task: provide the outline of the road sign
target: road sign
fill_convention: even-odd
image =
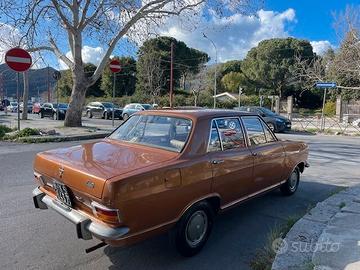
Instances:
[[[31,67],[32,63],[32,59],[29,53],[26,51],[20,48],[13,48],[6,52],[5,59],[5,61],[10,68],[15,71],[19,72],[23,72],[27,70]]]
[[[111,61],[109,66],[110,70],[114,73],[120,72],[121,70],[121,66],[119,61],[115,59]]]
[[[337,86],[335,82],[318,82],[315,84],[316,88],[336,88]]]

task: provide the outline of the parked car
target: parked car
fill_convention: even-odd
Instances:
[[[33,191],[33,200],[36,208],[44,209],[51,208],[75,224],[78,237],[87,240],[93,237],[113,246],[130,244],[172,229],[170,234],[179,252],[185,256],[191,256],[199,252],[207,240],[217,213],[249,199],[279,187],[284,195],[293,195],[297,190],[301,174],[308,165],[308,146],[302,142],[280,141],[268,127],[262,118],[256,114],[243,113],[235,110],[155,110],[140,112],[132,116],[121,125],[107,138],[78,146],[43,152],[36,155],[34,163],[34,173],[38,186]],[[45,238],[47,234],[41,234],[38,239]]]
[[[68,108],[68,104],[64,103],[58,103],[60,104],[54,103],[45,103],[41,106],[40,110],[40,114],[39,112],[41,118],[48,117],[50,117],[54,119],[55,120],[60,120],[65,119],[66,112]]]
[[[122,114],[122,118],[125,120],[129,118],[132,114],[140,111],[149,110],[153,109],[153,106],[149,104],[131,103],[132,104],[127,104],[124,108]]]
[[[282,132],[291,130],[291,121],[288,119],[280,115],[275,113],[268,109],[263,107],[251,106],[244,106],[239,108],[240,111],[243,111],[255,113],[259,114],[262,117],[273,132]]]
[[[32,113],[33,102],[32,104],[32,102],[28,102],[27,105],[27,111],[28,113]],[[23,108],[24,106],[22,101],[20,104],[20,112],[24,111],[23,110]]]
[[[105,119],[112,119],[112,111],[114,107],[114,118],[122,119],[122,109],[118,107],[112,103],[108,102],[90,102],[86,107],[86,116],[90,118],[95,117],[99,117]]]
[[[18,107],[18,103],[16,102],[10,102],[10,104],[7,108],[7,111],[12,112],[17,112]]]
[[[42,104],[40,103],[34,103],[32,107],[32,113],[34,114],[38,114],[40,113]]]

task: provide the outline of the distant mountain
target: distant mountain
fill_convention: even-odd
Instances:
[[[56,82],[53,77],[54,70],[51,66],[47,68],[37,69],[29,69],[29,97],[36,97],[46,91],[47,91],[47,86],[48,84],[51,90],[55,86]],[[6,64],[0,64],[0,96],[7,94],[8,97],[16,97],[16,81],[17,77],[16,72],[11,70]],[[20,79],[19,90],[21,94],[23,91],[23,77],[20,73]],[[49,77],[49,83],[47,82]]]

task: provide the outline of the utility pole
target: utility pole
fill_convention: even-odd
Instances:
[[[170,108],[173,108],[173,59],[174,57],[173,52],[174,48],[174,44],[175,43],[171,42],[171,59],[170,76]]]
[[[50,92],[49,77],[49,66],[47,66],[47,88],[48,102],[50,102]]]
[[[217,87],[217,63],[218,55],[217,48],[214,42],[210,38],[205,35],[205,33],[203,33],[203,37],[209,40],[213,46],[215,50],[215,64],[214,81],[214,108],[216,108],[216,103]]]

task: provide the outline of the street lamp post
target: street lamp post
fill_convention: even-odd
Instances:
[[[211,42],[214,47],[215,51],[215,71],[214,88],[214,108],[216,108],[216,102],[217,86],[217,48],[214,42],[203,33],[203,37],[207,39]]]

